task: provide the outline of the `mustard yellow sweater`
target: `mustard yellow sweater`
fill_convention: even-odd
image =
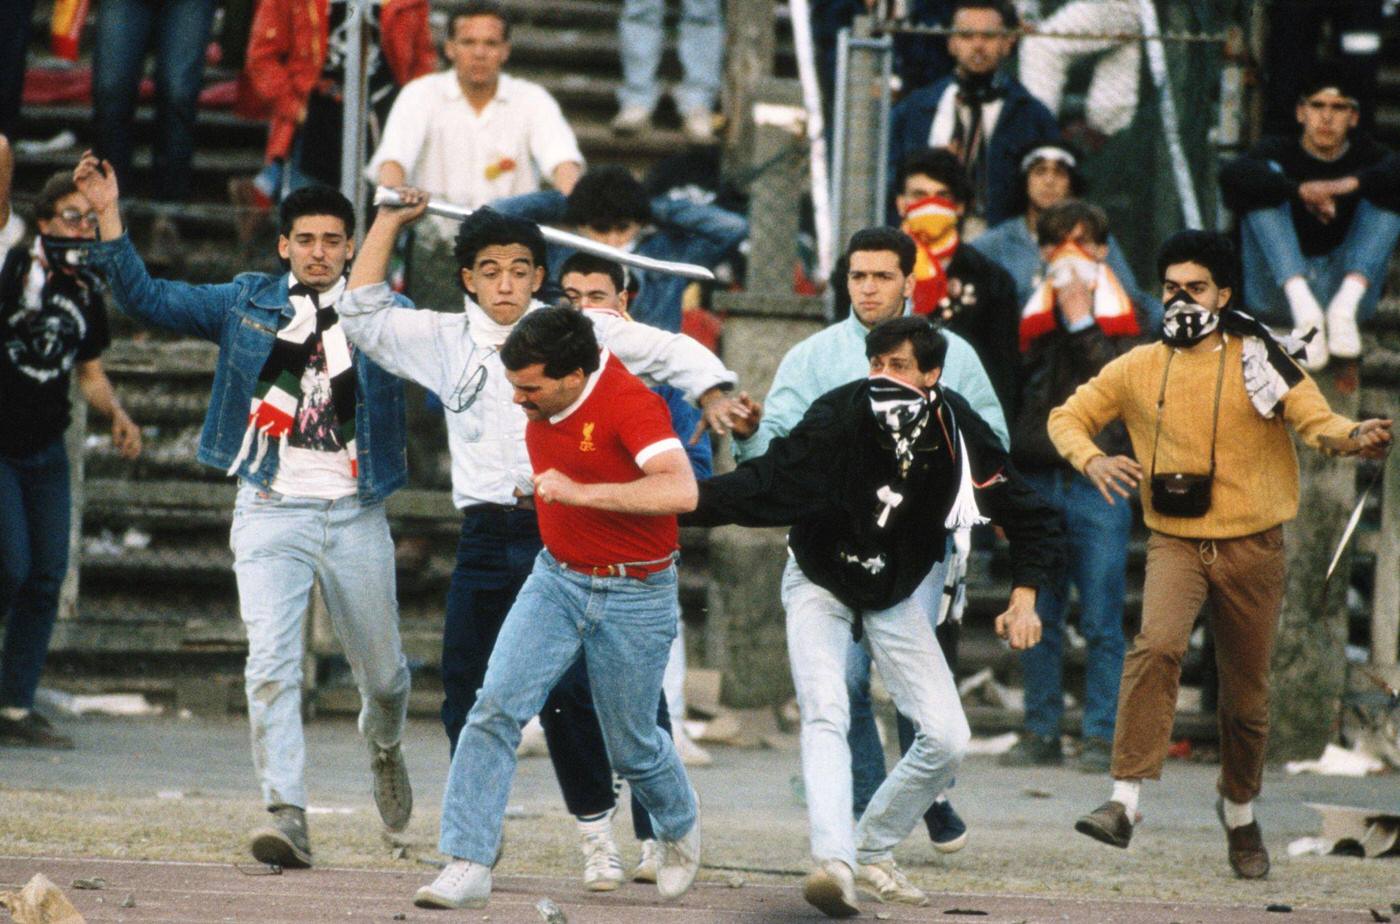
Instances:
[[[1310,447],[1321,448],[1321,440],[1346,438],[1356,423],[1332,412],[1313,380],[1307,376],[1285,396],[1283,410],[1266,420],[1253,408],[1244,385],[1241,360],[1242,340],[1226,336],[1223,389],[1221,393],[1216,457],[1217,463],[1210,510],[1201,518],[1166,517],[1152,510],[1150,480],[1158,397],[1165,365],[1172,348],[1158,342],[1140,346],[1109,363],[1049,415],[1048,432],[1057,450],[1079,471],[1102,451],[1091,441],[1111,420],[1122,419],[1127,426],[1135,455],[1145,472],[1140,495],[1148,528],[1182,538],[1216,539],[1248,536],[1292,519],[1297,515],[1299,492],[1297,459],[1284,423],[1292,427]],[[1220,357],[1218,349],[1176,350],[1168,379],[1156,468],[1159,473],[1208,473],[1213,407]]]

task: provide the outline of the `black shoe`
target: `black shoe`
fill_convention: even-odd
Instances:
[[[1112,742],[1101,737],[1090,736],[1083,739],[1080,751],[1076,762],[1077,768],[1080,772],[1091,774],[1105,774],[1109,772],[1111,766],[1112,752]]]
[[[283,805],[270,808],[273,818],[271,824],[256,830],[251,837],[250,850],[255,859],[263,863],[288,868],[308,868],[313,864],[304,810],[296,807]]]
[[[11,719],[0,716],[0,744],[14,746],[69,750],[75,747],[73,739],[57,731],[49,721],[31,709],[22,719]]]
[[[1044,736],[1025,732],[1011,749],[998,757],[998,765],[1014,767],[1045,766],[1061,766],[1064,761],[1059,735]]]
[[[1256,820],[1239,827],[1231,828],[1226,824],[1222,798],[1217,799],[1216,808],[1217,816],[1227,835],[1228,858],[1229,864],[1238,877],[1244,879],[1262,879],[1267,877],[1270,870],[1270,859],[1262,840],[1262,835]]]
[[[1127,815],[1125,806],[1119,802],[1110,800],[1093,811],[1077,820],[1075,830],[1099,841],[1120,848],[1128,848],[1134,825]]]
[[[968,841],[967,826],[946,798],[934,802],[925,817],[931,840],[935,849],[941,853],[953,853],[962,849]]]

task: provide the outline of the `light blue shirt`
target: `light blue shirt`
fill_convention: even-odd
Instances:
[[[795,427],[815,400],[832,389],[869,375],[869,363],[865,354],[865,339],[868,332],[854,314],[810,336],[790,349],[780,364],[764,403],[764,414],[757,432],[747,440],[736,440],[733,444],[735,458],[740,462],[763,454],[773,438],[787,434]],[[1009,446],[1009,436],[1004,414],[987,375],[972,346],[959,336],[947,330],[942,330],[949,345],[941,379],[943,386],[960,394],[994,431],[1004,446]]]
[[[1043,278],[1043,265],[1040,250],[1023,216],[1018,216],[1000,223],[972,241],[968,245],[1006,270],[1012,277],[1016,286],[1018,308],[1022,310]],[[1143,333],[1153,336],[1160,332],[1162,305],[1138,288],[1136,280],[1116,239],[1110,234],[1108,238],[1108,253],[1105,261],[1140,312],[1139,317],[1146,319],[1149,330]]]

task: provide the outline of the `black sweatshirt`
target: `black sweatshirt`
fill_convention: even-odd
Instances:
[[[1310,257],[1330,253],[1343,243],[1361,198],[1389,211],[1400,211],[1400,156],[1360,132],[1353,132],[1347,151],[1333,162],[1312,157],[1302,146],[1300,138],[1272,137],[1261,140],[1245,155],[1227,163],[1221,170],[1219,180],[1225,204],[1237,214],[1289,203],[1302,252]],[[1360,184],[1357,194],[1336,198],[1336,217],[1325,224],[1306,209],[1297,195],[1299,185],[1306,181],[1336,179],[1355,175]]]
[[[735,471],[700,483],[698,510],[681,518],[682,524],[705,526],[732,524],[754,527],[792,525],[788,543],[804,575],[856,611],[887,609],[911,595],[946,551],[945,521],[958,493],[960,468],[955,455],[959,443],[967,450],[980,511],[1005,531],[1010,542],[1013,585],[1039,587],[1049,584],[1062,563],[1061,519],[1017,473],[992,430],[958,394],[944,390],[937,412],[915,444],[915,460],[906,481],[900,482],[891,437],[877,425],[869,404],[868,379],[835,388],[815,401],[789,435],[773,439],[764,455],[745,461]],[[881,529],[876,522],[885,505],[876,494],[889,485],[904,497]],[[865,566],[879,555],[884,563],[875,569]]]

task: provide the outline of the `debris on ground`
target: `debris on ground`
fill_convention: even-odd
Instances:
[[[1285,769],[1288,774],[1312,773],[1334,776],[1359,777],[1381,772],[1385,769],[1385,764],[1381,759],[1370,753],[1359,748],[1347,749],[1328,742],[1320,757],[1314,760],[1304,761],[1290,761],[1285,764]]]
[[[406,913],[403,912],[399,912],[394,914],[392,919],[396,921],[401,921],[407,919]]]
[[[120,904],[121,908],[127,909],[136,907],[136,902],[134,893],[127,893],[122,900]]]
[[[537,902],[535,908],[544,924],[567,924],[567,917],[557,904],[550,899],[544,898]]]
[[[159,716],[164,713],[164,708],[149,701],[145,695],[138,693],[77,694],[42,687],[36,692],[36,703],[70,716],[98,715],[125,718],[136,717]]]
[[[1376,924],[1390,924],[1392,918],[1389,914],[1384,914],[1373,908],[1369,910],[1372,917],[1372,921]]]
[[[72,880],[71,887],[76,890],[100,890],[105,888],[107,884],[103,877],[93,877],[91,878],[80,878]]]
[[[34,875],[19,892],[0,892],[0,907],[8,910],[15,924],[85,924],[85,920],[60,889],[42,873]]]
[[[741,876],[737,875],[732,875],[728,877],[727,882],[728,887],[732,889],[736,889],[744,887],[746,883],[745,879]]]
[[[1400,854],[1400,814],[1382,809],[1314,803],[1305,803],[1323,817],[1319,839],[1326,845],[1325,853],[1339,854],[1369,858]]]
[[[1291,905],[1280,903],[1274,903],[1266,906],[1266,912],[1283,913],[1291,913],[1293,909],[1292,909]]]
[[[1023,790],[1023,795],[1031,798],[1044,799],[1050,799],[1054,797],[1054,793],[1051,791],[1034,787],[1028,787]]]

